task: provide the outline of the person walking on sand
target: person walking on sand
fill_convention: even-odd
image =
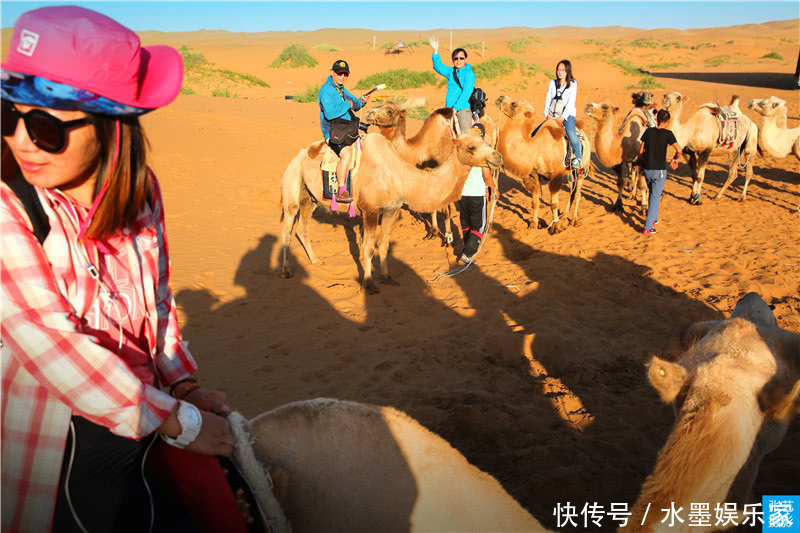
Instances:
[[[346,202],[351,200],[346,187],[347,172],[350,166],[352,149],[350,147],[359,137],[358,129],[359,121],[353,112],[359,110],[369,101],[369,95],[363,95],[359,100],[343,86],[350,74],[349,64],[344,60],[339,59],[333,63],[329,77],[320,89],[318,96],[318,102],[320,109],[320,119],[321,127],[324,138],[327,143],[340,159],[337,165],[336,175],[339,187],[336,200]]]
[[[557,62],[556,78],[550,82],[546,95],[544,114],[546,119],[554,119],[565,129],[568,140],[573,151],[573,157],[570,165],[574,169],[581,169],[582,147],[577,134],[576,118],[577,82],[573,77],[571,63],[567,58]]]
[[[452,68],[444,65],[439,54],[439,40],[432,36],[428,41],[433,49],[432,59],[434,71],[447,78],[446,106],[455,110],[460,131],[465,132],[474,124],[469,100],[475,87],[475,75],[471,65],[465,61],[469,54],[462,48],[457,48],[452,52],[451,57],[454,66]]]
[[[653,225],[658,224],[660,199],[664,188],[667,175],[666,164],[667,147],[671,146],[676,150],[670,164],[670,169],[675,170],[678,165],[678,157],[682,150],[671,130],[667,129],[671,116],[667,110],[663,109],[657,112],[657,126],[648,128],[643,133],[641,139],[640,155],[643,160],[643,165],[646,181],[649,188],[649,204],[643,231],[643,235],[651,235],[657,233]]]
[[[197,366],[179,330],[177,311],[169,285],[170,262],[165,232],[164,205],[158,180],[147,165],[148,149],[139,116],[170,103],[178,95],[183,79],[183,62],[177,50],[167,46],[141,46],[137,34],[102,14],[74,5],[29,10],[17,19],[2,72],[2,181],[0,185],[0,261],[2,301],[2,531],[94,531],[98,532],[187,531],[247,531],[247,527],[216,456],[231,456],[236,443],[225,415],[230,412],[223,392],[203,389],[192,376]],[[195,491],[216,482],[226,486],[204,505],[218,522],[188,515],[184,500],[169,486],[180,465],[185,466],[179,485]]]
[[[486,185],[492,183],[491,169],[483,167],[472,167],[462,190],[461,197],[456,203],[460,216],[464,248],[459,260],[464,263],[474,262],[474,257],[484,236],[487,222],[486,203]],[[478,123],[471,127],[480,129],[482,138],[485,134],[484,124]]]

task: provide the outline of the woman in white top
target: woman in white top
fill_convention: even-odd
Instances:
[[[565,129],[570,144],[573,150],[572,168],[580,168],[582,153],[582,148],[576,132],[576,111],[577,81],[572,77],[571,61],[564,59],[558,62],[556,70],[556,77],[549,85],[544,108],[545,118],[557,120]]]

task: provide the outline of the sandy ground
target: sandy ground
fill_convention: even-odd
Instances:
[[[381,286],[381,295],[369,296],[359,287],[358,220],[317,209],[309,232],[320,263],[311,265],[296,240],[291,247],[295,278],[282,280],[276,269],[280,235],[280,181],[284,168],[300,148],[320,138],[317,104],[301,104],[283,98],[325,81],[331,63],[341,56],[351,63],[350,89],[364,76],[392,68],[431,69],[429,47],[388,57],[370,44],[438,36],[447,55],[449,32],[326,31],[235,35],[227,32],[143,33],[144,42],[191,46],[221,67],[261,77],[271,88],[228,85],[240,98],[210,97],[211,91],[225,82],[211,79],[144,120],[152,145],[152,162],[165,194],[173,270],[172,287],[180,307],[181,322],[205,384],[225,390],[233,406],[250,416],[292,401],[324,396],[395,406],[448,440],[473,463],[492,475],[540,521],[553,528],[555,503],[633,502],[673,423],[672,409],[662,404],[644,376],[649,355],[675,356],[679,333],[694,320],[727,317],[740,296],[756,290],[770,303],[781,326],[800,333],[800,213],[800,161],[757,156],[747,202],[739,203],[743,172],[721,201],[711,201],[726,178],[727,158],[713,156],[706,175],[703,206],[688,204],[691,180],[686,164],[670,175],[663,198],[657,236],[641,236],[643,218],[629,199],[623,216],[609,212],[616,193],[612,171],[601,166],[585,187],[580,226],[555,236],[528,227],[530,195],[517,181],[504,176],[492,232],[473,269],[453,278],[432,280],[455,264],[454,250],[424,238],[428,217],[404,210],[391,238],[390,268],[400,287]],[[733,93],[743,101],[775,95],[788,102],[790,127],[800,126],[800,93],[787,90],[797,57],[799,20],[764,25],[687,31],[619,28],[458,30],[453,44],[487,41],[486,59],[510,55],[553,70],[561,57],[572,58],[579,89],[579,116],[587,102],[607,100],[627,111],[635,78],[591,53],[611,52],[638,65],[678,62],[683,65],[654,73],[662,88],[654,89],[658,103],[665,92],[680,91],[694,105],[713,100],[726,104]],[[800,423],[795,421],[782,446],[764,460],[755,488],[758,494],[793,494],[800,485]],[[518,74],[479,84],[493,100],[501,94],[532,100],[540,113],[548,80],[541,74],[525,79]],[[266,68],[286,45],[335,44],[341,51],[312,51],[320,65],[311,69]],[[685,44],[714,43],[715,47],[654,49],[620,46],[642,36]],[[427,98],[429,111],[445,104],[443,87],[393,92]],[[522,55],[508,52],[507,40],[534,36],[541,40]],[[729,55],[733,62],[709,68],[706,58]],[[497,120],[501,113],[490,103],[488,113]],[[471,51],[470,63],[482,62],[479,52]],[[761,58],[774,50],[785,60]],[[408,131],[415,132],[422,122],[412,119]],[[548,205],[540,213],[550,220]]]

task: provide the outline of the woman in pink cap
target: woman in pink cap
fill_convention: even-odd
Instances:
[[[169,265],[162,197],[157,179],[147,165],[146,140],[138,116],[170,103],[179,93],[183,75],[182,57],[170,46],[141,47],[137,34],[95,11],[67,6],[36,9],[18,17],[2,74],[2,176],[0,214],[2,290],[2,531],[199,531],[175,497],[153,474],[170,479],[175,462],[205,469],[199,478],[225,481],[215,455],[231,456],[235,442],[224,414],[230,412],[223,392],[202,389],[192,375],[197,367],[179,331],[174,300],[168,285]],[[231,490],[212,505],[233,513],[225,531],[247,530]],[[162,464],[157,470],[144,465],[148,455]]]

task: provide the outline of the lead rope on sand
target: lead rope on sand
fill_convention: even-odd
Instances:
[[[479,253],[484,245],[490,232],[492,223],[497,200],[499,183],[499,177],[500,169],[492,169],[493,185],[491,189],[492,192],[490,202],[491,205],[486,230],[477,250],[470,261],[466,265],[457,267],[444,273],[435,272],[436,276],[433,280],[427,280],[427,283],[433,283],[444,277],[453,277],[466,271],[471,268],[474,263],[474,259]],[[496,150],[499,134],[499,128],[495,125],[493,148]]]

